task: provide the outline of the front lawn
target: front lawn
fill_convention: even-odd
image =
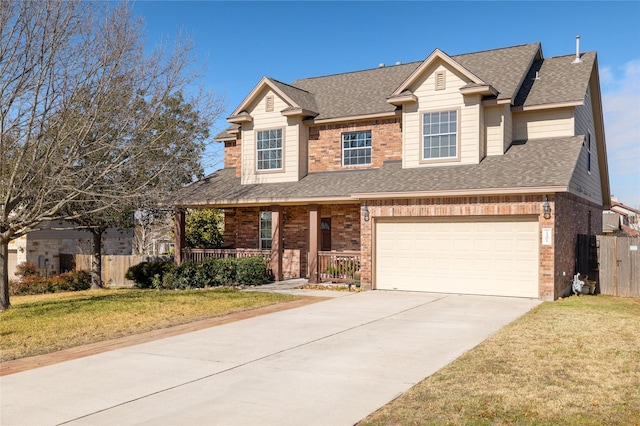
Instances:
[[[640,299],[618,298],[603,296],[582,296],[544,303],[499,332],[362,421],[362,425],[602,425],[640,425]]]
[[[74,292],[12,297],[12,308],[0,314],[0,360],[4,361],[47,353],[71,347],[120,337],[256,308],[294,299],[294,296],[273,293],[243,292],[227,287],[210,290],[167,291],[127,289],[113,290],[93,290]]]

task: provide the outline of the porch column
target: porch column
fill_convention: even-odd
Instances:
[[[276,281],[282,281],[283,277],[282,260],[283,256],[282,225],[282,210],[280,206],[272,206],[271,210],[272,214],[272,236],[271,259],[271,267]]]
[[[185,247],[185,209],[178,208],[175,212],[174,217],[174,259],[176,264],[181,264],[184,260],[182,255],[182,251]]]
[[[319,283],[318,266],[318,254],[320,242],[320,209],[318,205],[309,205],[309,256],[309,283]]]

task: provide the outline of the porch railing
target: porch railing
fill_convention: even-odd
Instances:
[[[211,257],[216,258],[239,258],[260,256],[264,258],[267,265],[269,267],[271,259],[271,254],[270,250],[248,249],[236,248],[238,249],[204,249],[186,248],[182,250],[183,260],[195,262]]]
[[[318,254],[318,271],[321,281],[344,282],[350,283],[354,281],[354,275],[360,268],[360,264],[361,256],[359,251],[320,251]]]

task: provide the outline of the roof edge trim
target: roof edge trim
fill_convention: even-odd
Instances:
[[[584,104],[584,100],[579,100],[577,101],[573,101],[557,103],[547,104],[543,104],[527,106],[513,106],[512,109],[513,112],[532,111],[536,110],[549,109],[564,108],[581,106]]]
[[[547,187],[522,187],[500,188],[461,189],[459,190],[437,191],[398,192],[376,193],[361,193],[351,194],[354,199],[379,199],[402,198],[442,197],[459,196],[497,195],[516,194],[520,195],[531,194],[539,194],[561,192],[568,192],[568,186],[549,186]]]

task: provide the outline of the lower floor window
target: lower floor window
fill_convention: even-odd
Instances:
[[[270,250],[272,245],[272,213],[269,211],[260,211],[260,249],[265,250]]]

